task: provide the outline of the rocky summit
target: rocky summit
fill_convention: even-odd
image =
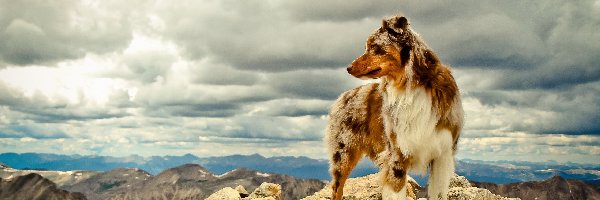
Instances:
[[[367,176],[348,179],[344,188],[344,194],[343,199],[370,200],[382,200],[381,191],[381,187],[379,184],[379,174],[372,174]],[[450,200],[515,200],[519,198],[508,198],[493,194],[489,191],[485,189],[473,187],[471,185],[467,179],[461,176],[456,176],[452,178],[448,198]],[[324,200],[331,199],[331,186],[327,185],[326,187],[312,195],[302,199],[304,200]],[[423,198],[426,193],[426,189],[421,187],[411,178],[409,178],[409,183],[413,189],[413,193],[417,194],[417,198],[425,199]]]

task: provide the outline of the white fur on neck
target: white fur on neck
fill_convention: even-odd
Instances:
[[[383,115],[387,135],[389,138],[392,130],[396,134],[396,138],[389,139],[395,139],[397,144],[403,155],[413,157],[410,168],[418,173],[425,173],[428,166],[432,160],[442,156],[447,156],[443,152],[452,152],[453,142],[452,135],[448,129],[437,130],[436,126],[439,120],[436,110],[432,108],[432,102],[431,98],[424,87],[411,87],[410,78],[407,86],[404,90],[400,90],[394,87],[393,80],[384,79],[383,81],[390,81],[390,84],[381,84],[386,86],[385,91],[387,92],[383,96],[383,109],[387,110],[390,116]],[[407,66],[407,74],[412,70]]]

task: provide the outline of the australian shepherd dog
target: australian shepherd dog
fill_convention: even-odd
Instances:
[[[350,173],[360,159],[365,155],[375,162],[381,170],[382,199],[409,199],[412,192],[407,190],[407,172],[425,173],[429,168],[428,193],[429,199],[446,199],[450,180],[454,173],[454,157],[458,140],[463,124],[463,111],[457,85],[448,66],[444,65],[418,34],[412,30],[406,17],[394,16],[383,20],[381,27],[373,32],[367,39],[365,53],[352,62],[347,68],[348,74],[361,79],[380,79],[379,83],[363,85],[343,93],[331,107],[325,140],[330,154],[330,172],[332,176],[332,199],[338,200],[342,199],[344,184]]]

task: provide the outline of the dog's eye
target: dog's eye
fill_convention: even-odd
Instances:
[[[375,45],[371,47],[373,53],[377,55],[381,55],[386,53],[384,49],[382,47]]]
[[[386,30],[388,33],[394,36],[396,36],[400,34],[393,29],[388,27],[387,26]]]

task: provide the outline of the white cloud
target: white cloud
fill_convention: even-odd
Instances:
[[[485,137],[464,137],[460,139],[458,157],[471,158],[486,160],[500,160],[505,159],[529,161],[543,161],[554,160],[564,162],[569,161],[587,163],[594,163],[593,159],[598,158],[598,148],[600,136],[580,135],[576,136],[557,134],[546,135],[540,134],[534,134],[519,132],[500,132],[493,134],[489,134]]]
[[[23,137],[18,140],[21,142],[33,142],[37,141],[37,139],[29,137]]]

